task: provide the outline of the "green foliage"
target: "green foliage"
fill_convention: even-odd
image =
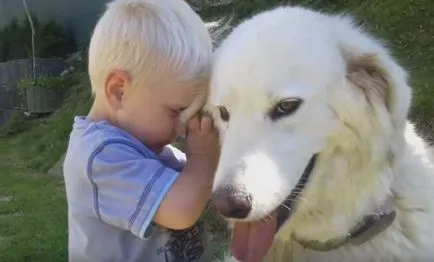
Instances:
[[[63,81],[61,77],[47,76],[40,76],[42,77],[37,77],[34,82],[32,78],[28,78],[22,79],[18,82],[18,87],[20,91],[21,94],[24,94],[26,90],[35,86],[46,88],[48,90],[53,93],[57,93],[64,89],[64,85]]]
[[[32,19],[34,24],[36,33],[35,40],[35,56],[44,58],[63,57],[75,49],[75,44],[72,38],[53,20],[41,22],[35,15],[32,15]],[[7,25],[0,30],[0,62],[23,58],[28,58],[32,56],[32,33],[30,24],[26,16],[22,20],[14,19]]]
[[[26,89],[36,86],[45,88],[57,96],[63,95],[67,91],[69,87],[77,83],[77,78],[75,74],[70,74],[68,75],[58,77],[54,76],[41,76],[36,78],[34,82],[32,78],[27,78],[21,79],[18,83],[18,87],[20,94],[25,94]]]
[[[291,2],[288,0],[260,0],[240,1],[234,0],[231,4],[225,5],[210,6],[199,11],[200,15],[208,20],[218,19],[224,16],[231,16],[233,22],[236,23],[241,20],[249,17],[260,11],[263,11],[282,4]]]
[[[43,118],[25,119],[17,123],[24,123],[26,129],[17,136],[12,135],[18,133],[6,130],[22,130],[18,124],[10,123],[5,126],[5,131],[0,131],[0,133],[6,134],[10,137],[0,136],[0,144],[4,138],[15,145],[12,146],[19,156],[21,165],[30,170],[41,172],[46,172],[62,155],[65,151],[72,126],[74,116],[86,114],[90,108],[92,100],[88,75],[84,73],[75,73],[73,78],[76,83],[66,89],[65,99],[60,108],[48,117]]]
[[[8,123],[0,128],[0,138],[4,138],[14,136],[28,130],[31,127],[29,123],[23,115],[19,113],[14,113]]]
[[[36,29],[37,34],[36,39],[36,51],[37,57],[43,57],[47,58],[54,57],[63,57],[75,49],[75,45],[73,39],[53,20],[49,20],[41,25],[39,29]]]
[[[43,135],[62,130],[69,130],[68,123],[64,122],[69,121],[74,113],[84,114],[89,107],[91,99],[90,90],[87,74],[79,73],[72,73],[59,77],[47,76],[38,78],[35,85],[31,79],[24,79],[19,82],[20,93],[23,94],[27,88],[38,85],[38,86],[45,87],[55,93],[58,99],[64,99],[61,97],[66,97],[61,108],[57,111],[48,119],[32,119],[20,113],[15,113],[7,124],[0,128],[0,138],[11,137],[30,130],[33,131],[26,135],[32,134],[32,132],[42,129],[45,130],[39,133]],[[26,145],[22,152],[25,152],[33,148],[31,144],[37,143],[34,141]],[[53,126],[47,127],[46,125],[48,123]],[[49,135],[46,139],[49,139],[53,136]],[[46,163],[50,166],[50,161]]]
[[[88,51],[88,47],[86,46],[87,47],[82,47],[77,50],[76,52],[69,56],[66,60],[67,66],[77,72],[87,72],[88,56],[87,58]]]

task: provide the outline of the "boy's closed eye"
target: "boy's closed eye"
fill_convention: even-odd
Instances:
[[[170,109],[169,107],[169,112],[171,116],[175,118],[179,117],[179,115],[187,108],[185,107],[171,107]]]

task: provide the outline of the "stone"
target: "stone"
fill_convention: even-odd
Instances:
[[[13,197],[11,196],[0,196],[0,203],[5,203],[9,202],[13,200]]]

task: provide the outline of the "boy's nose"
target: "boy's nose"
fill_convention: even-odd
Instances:
[[[226,185],[226,186],[216,189],[213,194],[212,199],[212,203],[221,214],[227,218],[232,218],[241,219],[246,218],[251,210],[252,206],[252,196],[240,187],[235,186],[231,185]]]

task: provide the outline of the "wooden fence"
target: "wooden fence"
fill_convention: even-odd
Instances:
[[[33,63],[32,59],[18,59],[16,60],[8,61],[0,64],[0,127],[7,123],[12,115],[16,112],[18,113],[24,111],[24,98],[20,96],[17,83],[22,79],[33,77]],[[36,58],[36,65],[35,69],[36,77],[45,76],[58,76],[65,68],[65,61],[60,58]]]

